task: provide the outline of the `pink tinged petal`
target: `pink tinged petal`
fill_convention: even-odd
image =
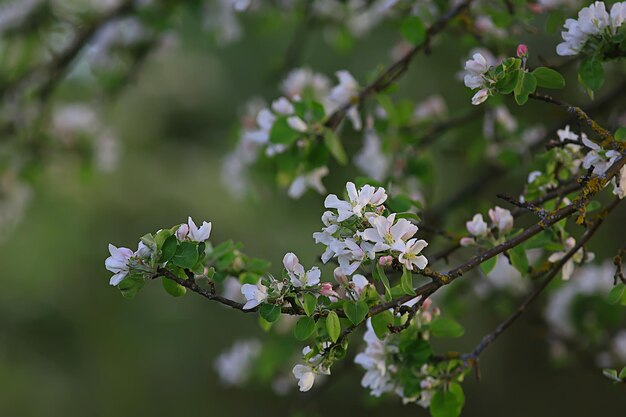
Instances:
[[[416,253],[414,254],[419,254],[422,250],[428,246],[428,244],[425,240],[419,239],[411,248],[411,252]]]
[[[318,284],[319,284],[321,276],[321,272],[318,267],[312,267],[306,274],[307,281],[306,284],[308,286],[314,286]]]
[[[188,236],[189,232],[189,226],[186,224],[181,224],[179,228],[177,229],[176,234],[177,239],[182,241],[183,240]]]

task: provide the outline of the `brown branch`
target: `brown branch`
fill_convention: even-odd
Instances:
[[[337,129],[341,122],[352,107],[363,103],[368,97],[385,89],[400,77],[408,68],[410,63],[416,54],[422,51],[427,51],[433,38],[447,26],[450,21],[467,9],[473,0],[465,0],[449,10],[427,29],[424,41],[418,45],[413,47],[398,60],[388,67],[371,83],[361,90],[358,95],[342,105],[328,117],[324,125],[328,128],[333,129]]]
[[[546,288],[562,268],[575,254],[580,249],[590,240],[604,221],[607,214],[611,212],[621,201],[620,199],[615,199],[612,204],[608,206],[603,215],[598,216],[594,222],[583,235],[579,241],[563,258],[553,265],[539,286],[534,289],[520,305],[513,314],[509,316],[506,320],[499,324],[493,332],[486,335],[470,354],[461,356],[463,358],[477,360],[481,353],[518,319],[526,310],[529,306]]]

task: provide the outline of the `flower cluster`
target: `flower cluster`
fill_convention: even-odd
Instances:
[[[465,69],[466,73],[463,80],[466,86],[472,90],[479,89],[472,98],[472,105],[478,105],[487,100],[490,94],[490,90],[495,81],[489,74],[489,70],[493,67],[493,63],[488,61],[481,53],[475,53],[470,60],[466,61],[464,69]]]
[[[626,2],[614,3],[609,13],[604,2],[596,1],[596,2],[580,10],[578,14],[578,19],[567,19],[564,25],[565,31],[562,32],[563,42],[557,45],[556,51],[558,55],[565,56],[570,56],[578,54],[587,48],[591,50],[602,49],[602,41],[609,40],[617,34],[622,28],[623,24],[626,19]]]
[[[431,301],[427,299],[416,313],[408,329],[401,333],[390,333],[381,337],[376,331],[370,318],[367,323],[367,330],[364,335],[365,349],[355,357],[354,362],[366,370],[360,385],[370,390],[371,395],[378,397],[386,393],[394,393],[402,398],[405,403],[416,403],[423,407],[428,408],[434,393],[444,384],[443,380],[438,378],[440,370],[435,366],[426,363],[430,353],[430,349],[428,341],[430,336],[430,328],[441,314],[438,308],[431,308]],[[450,371],[454,369],[454,364],[450,364]],[[457,376],[462,379],[461,373]],[[411,304],[418,301],[414,300]]]
[[[159,230],[155,235],[149,234],[142,237],[138,244],[138,248],[134,251],[125,247],[119,247],[109,244],[110,255],[105,261],[105,268],[114,274],[110,280],[110,285],[119,286],[123,291],[134,285],[139,287],[143,285],[144,278],[153,276],[157,271],[158,267],[169,267],[188,268],[195,271],[204,272],[203,260],[211,230],[211,223],[203,222],[199,228],[190,216],[188,222],[170,229]],[[125,284],[128,279],[129,283],[122,288],[121,284]],[[135,278],[129,281],[130,276]]]
[[[268,106],[255,102],[243,119],[243,128],[238,146],[234,152],[225,159],[224,180],[228,182],[229,190],[234,177],[236,183],[235,192],[245,187],[244,172],[246,167],[252,165],[259,157],[259,151],[264,148],[266,157],[276,158],[280,155],[287,155],[292,150],[305,153],[310,151],[319,137],[325,133],[324,122],[329,115],[350,102],[359,92],[359,85],[348,71],[337,71],[338,84],[332,87],[329,79],[306,68],[291,70],[281,85],[282,95]],[[288,180],[290,197],[299,198],[310,188],[320,193],[326,192],[321,179],[329,173],[326,165],[301,163],[294,169],[284,173],[281,177]],[[348,106],[346,114],[356,131],[362,129],[361,117],[356,106]]]
[[[426,268],[428,260],[420,253],[428,245],[425,240],[413,238],[419,228],[405,218],[401,218],[395,213],[385,214],[384,204],[387,199],[386,191],[382,187],[376,188],[367,184],[357,190],[354,183],[348,182],[346,186],[348,200],[342,200],[332,193],[324,201],[325,207],[334,211],[326,211],[321,218],[325,226],[322,231],[312,234],[316,242],[322,244],[326,247],[321,259],[325,263],[335,257],[339,262],[338,273],[349,276],[359,268],[363,262],[374,260],[378,255],[382,266],[396,260],[409,270]]]
[[[504,238],[508,232],[513,229],[514,219],[510,211],[497,206],[488,210],[488,215],[492,225],[488,225],[485,221],[482,214],[478,213],[473,216],[472,220],[466,222],[466,227],[471,237],[463,237],[460,242],[462,246],[469,246],[479,243],[490,242],[495,243]],[[497,239],[493,233],[498,230]]]

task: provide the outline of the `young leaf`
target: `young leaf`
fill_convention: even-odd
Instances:
[[[353,302],[355,301],[344,301],[343,309],[348,319],[355,325],[357,325],[363,321],[367,315],[369,311],[367,304],[363,301]]]
[[[305,293],[303,299],[303,306],[304,310],[307,315],[307,316],[311,316],[314,311],[317,304],[317,298],[313,295],[309,293]]]
[[[164,277],[162,279],[162,284],[167,293],[174,297],[181,297],[185,295],[187,291],[187,289],[181,285],[174,281]]]
[[[124,297],[130,299],[134,298],[137,293],[145,284],[145,280],[141,274],[130,274],[125,278],[118,284],[118,288],[121,292]]]
[[[465,402],[465,398],[461,385],[453,381],[450,385],[448,390],[438,391],[433,395],[429,409],[432,417],[458,417],[461,413],[461,411]]]
[[[433,336],[437,337],[446,338],[454,338],[462,336],[464,333],[464,328],[458,323],[452,319],[440,316],[436,318],[431,322],[430,326],[430,330]]]
[[[534,93],[536,89],[537,82],[533,74],[522,71],[521,70],[514,91],[515,100],[518,105],[522,105],[526,103],[528,99],[529,94]]]
[[[407,269],[406,267],[403,267],[403,272],[401,278],[401,286],[404,292],[409,295],[414,295],[416,294],[413,288],[412,272]]]
[[[410,43],[415,46],[420,44],[424,41],[426,34],[426,29],[422,21],[418,16],[413,15],[405,18],[402,22],[400,27],[400,31],[404,38]]]
[[[560,89],[565,87],[565,80],[562,75],[558,72],[552,69],[545,67],[540,67],[535,69],[532,73],[536,77],[537,86],[545,88],[556,89]]]
[[[492,271],[495,266],[497,262],[497,256],[491,257],[493,258],[488,259],[480,264],[480,267],[484,274],[488,274]]]
[[[175,235],[170,235],[163,243],[161,249],[161,256],[158,263],[163,263],[167,262],[172,259],[172,258],[176,252],[178,243],[177,239]]]
[[[333,130],[328,129],[324,134],[324,141],[325,145],[333,156],[337,161],[341,165],[346,165],[348,161],[344,148],[340,140],[336,134]]]
[[[276,321],[279,317],[281,312],[281,306],[274,304],[262,304],[260,308],[259,307],[259,312],[262,318],[265,319],[268,323],[272,323]]]
[[[619,377],[618,378],[617,370],[613,369],[603,369],[602,372],[604,376],[616,382],[620,382],[621,381]]]
[[[392,298],[389,280],[388,279],[384,271],[384,269],[377,261],[373,273],[374,279],[382,281],[385,291],[385,299],[389,302]]]
[[[626,127],[620,127],[615,131],[614,138],[619,141],[626,141]]]
[[[502,94],[509,94],[514,91],[521,73],[523,72],[518,69],[508,71],[504,77],[497,81],[495,85],[498,92]]]
[[[393,313],[387,310],[379,314],[372,316],[371,321],[372,326],[374,331],[376,335],[379,339],[383,339],[389,331],[388,325],[394,322],[394,318]]]
[[[270,131],[269,140],[271,143],[278,144],[290,145],[294,143],[301,135],[301,133],[291,128],[288,123],[286,117],[281,117],[276,120],[272,126]]]
[[[529,262],[527,258],[526,252],[523,245],[518,245],[508,251],[511,263],[515,269],[519,271],[522,276],[524,276],[528,273],[529,267]]]
[[[294,335],[298,340],[303,341],[310,337],[313,333],[315,329],[315,320],[310,317],[301,317],[296,324],[294,330]]]
[[[197,263],[199,255],[198,254],[197,245],[192,242],[181,242],[178,246],[176,251],[174,255],[171,260],[173,264],[182,268],[191,268]]]
[[[626,380],[626,366],[624,366],[621,370],[618,376],[621,380]]]
[[[597,91],[604,83],[604,73],[603,68],[601,62],[591,59],[584,59],[580,64],[578,73],[580,82],[586,87],[593,91]]]
[[[621,300],[624,293],[626,289],[626,285],[622,283],[620,283],[611,289],[611,290],[607,296],[607,300],[606,298],[607,303],[612,305],[616,304]]]
[[[341,324],[338,316],[335,311],[330,311],[327,317],[326,322],[326,326],[328,334],[330,338],[333,342],[337,341],[340,335],[341,331]]]

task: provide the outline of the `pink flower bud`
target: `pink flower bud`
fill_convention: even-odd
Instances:
[[[334,271],[334,277],[337,283],[341,285],[347,285],[348,283],[348,279],[344,273],[343,273],[339,267],[337,267]]]
[[[528,52],[528,47],[524,44],[519,44],[517,48],[517,56],[521,58],[527,56]]]
[[[331,283],[329,282],[323,282],[321,285],[321,294],[327,296],[335,295],[334,294],[333,287]]]
[[[464,247],[470,246],[474,244],[475,242],[476,241],[472,238],[468,237],[462,237],[460,241],[460,245]]]
[[[382,266],[391,266],[393,262],[393,257],[390,255],[386,255],[388,256],[381,256],[379,259],[379,265]]]
[[[422,306],[422,310],[428,310],[432,304],[432,300],[429,298],[428,298],[423,302]]]

